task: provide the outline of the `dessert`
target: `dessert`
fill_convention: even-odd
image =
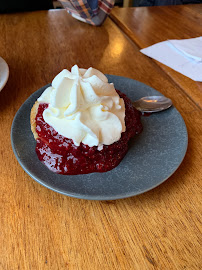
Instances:
[[[140,133],[142,129],[140,118],[140,114],[133,106],[131,102],[126,95],[115,89],[113,84],[108,82],[106,76],[99,71],[93,68],[85,69],[79,69],[76,65],[72,67],[71,72],[65,69],[58,74],[52,82],[52,86],[48,87],[37,100],[32,108],[30,118],[32,131],[36,140],[36,152],[39,159],[52,171],[61,174],[85,174],[95,172],[105,172],[110,170],[118,165],[125,155],[128,149],[128,142],[134,135]]]

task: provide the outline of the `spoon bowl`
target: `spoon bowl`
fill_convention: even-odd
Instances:
[[[142,97],[142,98],[138,100],[133,102],[133,106],[138,110],[141,112],[145,112],[149,113],[158,112],[165,110],[171,107],[172,105],[172,100],[164,96],[145,96],[147,97]]]

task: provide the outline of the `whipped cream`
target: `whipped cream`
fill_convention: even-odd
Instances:
[[[38,102],[49,104],[48,108],[44,110],[43,115],[45,122],[54,128],[59,134],[72,140],[76,146],[79,146],[81,142],[91,147],[96,145],[100,151],[103,147],[103,145],[109,145],[119,140],[121,136],[121,133],[125,131],[125,107],[124,100],[120,98],[115,89],[113,83],[108,83],[108,80],[104,74],[94,68],[82,69],[76,65],[72,67],[71,72],[66,69],[62,70],[52,81],[52,86],[48,87],[38,99]]]

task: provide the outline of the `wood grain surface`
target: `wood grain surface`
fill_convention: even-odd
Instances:
[[[0,269],[4,270],[31,269],[49,269],[54,270],[68,269],[72,270],[101,269],[133,269],[137,270],[150,269],[200,269],[202,264],[201,190],[202,131],[201,124],[201,110],[173,79],[151,60],[139,52],[139,48],[125,36],[112,21],[108,18],[102,27],[94,27],[80,22],[72,18],[62,10],[0,15],[0,54],[8,63],[10,70],[9,80],[5,87],[0,93],[0,179],[1,183],[0,196]],[[189,137],[189,144],[187,153],[184,160],[176,172],[165,182],[156,188],[144,194],[131,198],[113,201],[91,201],[72,198],[56,193],[42,186],[33,180],[26,174],[18,163],[13,153],[10,138],[11,125],[15,114],[24,101],[35,91],[44,85],[51,82],[55,75],[64,68],[70,69],[75,64],[88,69],[91,65],[105,73],[129,77],[147,84],[171,98],[184,119],[187,126]]]
[[[113,20],[136,44],[140,49],[145,48],[159,42],[171,39],[184,39],[202,36],[202,4],[194,4],[190,5],[183,5],[165,6],[149,7],[127,8],[114,8],[110,16]],[[202,109],[202,83],[194,81],[159,62],[154,60],[174,81],[178,86],[186,92],[189,98],[193,99],[198,106]]]

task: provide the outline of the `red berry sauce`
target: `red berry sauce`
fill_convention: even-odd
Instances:
[[[104,145],[103,150],[99,151],[96,146],[90,147],[82,143],[78,146],[74,145],[73,141],[59,134],[49,125],[43,120],[43,112],[48,106],[48,104],[43,103],[39,105],[38,112],[36,116],[36,131],[39,137],[37,140],[36,148],[36,152],[40,161],[44,163],[50,170],[59,174],[71,175],[82,174],[86,174],[94,172],[105,172],[112,169],[118,165],[125,155],[128,149],[128,142],[135,134],[139,134],[142,130],[142,125],[140,119],[142,114],[134,108],[128,97],[124,94],[117,90],[120,97],[124,99],[125,105],[125,117],[126,131],[122,133],[120,140],[110,145]]]

